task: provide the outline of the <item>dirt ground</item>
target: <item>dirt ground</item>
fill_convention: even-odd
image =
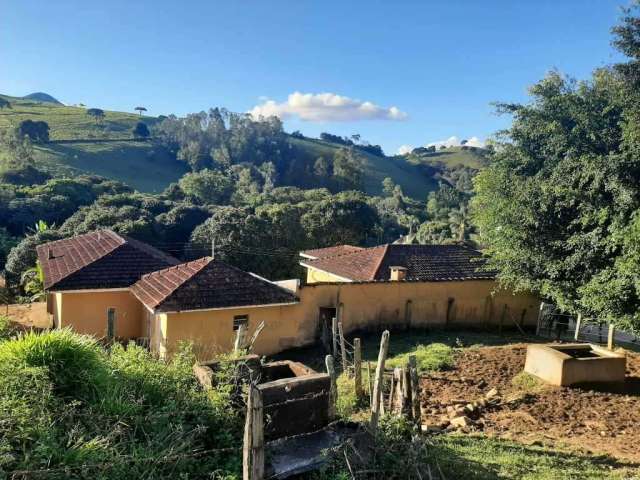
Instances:
[[[46,302],[36,302],[29,304],[20,304],[0,305],[0,315],[7,315],[12,321],[21,325],[27,328],[33,327],[40,328],[50,328],[50,321],[49,316],[46,311]]]
[[[460,352],[454,368],[448,371],[432,373],[422,378],[424,422],[432,423],[446,415],[446,407],[462,402],[471,402],[481,397],[493,388],[498,388],[500,400],[496,405],[489,404],[480,415],[475,426],[468,430],[481,430],[486,434],[530,444],[534,442],[550,443],[599,454],[607,454],[622,460],[640,462],[640,354],[627,352],[627,383],[623,386],[618,386],[615,392],[598,391],[594,389],[557,387],[540,384],[523,386],[512,383],[513,378],[523,370],[526,352],[526,344],[514,344],[509,346],[469,348]]]

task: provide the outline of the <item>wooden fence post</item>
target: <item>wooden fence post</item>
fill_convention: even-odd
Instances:
[[[243,480],[263,480],[264,476],[264,434],[263,423],[264,419],[262,393],[255,385],[251,385],[249,389],[247,405],[247,412],[244,435],[243,452]]]
[[[362,375],[362,362],[361,343],[360,338],[354,338],[354,368],[355,390],[356,396],[358,400],[361,400],[363,396]]]
[[[367,378],[368,388],[369,400],[370,406],[373,405],[373,390],[372,383],[371,366],[371,362],[367,362]]]
[[[416,355],[410,355],[408,359],[409,366],[411,394],[411,411],[413,420],[417,423],[421,423],[420,395],[419,377],[418,373]]]
[[[336,358],[338,353],[337,338],[338,333],[337,330],[337,317],[333,317],[332,320],[332,354],[334,358]]]
[[[336,413],[337,391],[337,381],[333,355],[327,355],[325,360],[327,371],[330,377],[329,407],[328,412],[329,420],[332,421],[335,419]]]
[[[388,411],[393,414],[394,410],[394,401],[396,386],[396,381],[397,377],[399,380],[399,375],[397,376],[396,373],[397,368],[394,368],[391,377],[390,389],[388,399]],[[383,399],[383,405],[384,403],[384,397]]]
[[[545,307],[545,303],[541,301],[540,305],[536,330],[536,336],[539,336],[540,333],[543,316],[544,309]]]
[[[239,352],[244,348],[246,337],[247,329],[247,325],[243,324],[240,324],[236,332],[236,337],[234,347],[234,352]]]
[[[374,432],[377,428],[380,413],[382,396],[384,368],[389,346],[389,331],[385,330],[382,335],[381,340],[378,361],[376,368],[374,383],[372,404],[372,408],[370,424]]]
[[[338,328],[339,338],[341,353],[342,368],[343,372],[348,372],[347,355],[345,345],[345,341],[342,322],[341,319],[338,323]]]
[[[609,350],[613,350],[615,346],[614,336],[615,334],[615,327],[613,323],[609,323],[608,334],[607,347]]]
[[[574,340],[577,341],[579,340],[579,332],[581,327],[582,315],[581,313],[578,313],[576,321],[576,324],[574,336]]]

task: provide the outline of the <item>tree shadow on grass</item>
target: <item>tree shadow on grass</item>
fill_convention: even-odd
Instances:
[[[622,470],[626,469],[633,470],[639,468],[639,464],[621,462],[609,456],[594,456],[552,449],[541,445],[525,445],[510,441],[478,436],[443,435],[432,438],[429,450],[434,462],[444,474],[445,478],[455,478],[475,480],[488,480],[510,478],[516,479],[597,478],[607,478],[612,469]]]

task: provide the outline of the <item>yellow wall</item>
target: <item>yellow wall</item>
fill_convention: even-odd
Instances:
[[[344,282],[345,280],[339,277],[326,272],[320,271],[312,268],[306,267],[307,272],[306,283],[308,284],[324,282]]]
[[[248,315],[248,330],[247,341],[251,337],[260,323],[264,321],[265,325],[254,346],[254,352],[262,355],[275,353],[300,344],[299,338],[298,325],[294,312],[300,309],[298,305],[282,305],[251,308],[243,308],[161,314],[160,318],[166,318],[166,347],[169,354],[174,352],[179,341],[187,340],[193,343],[198,358],[202,360],[209,359],[220,353],[227,352],[233,348],[236,332],[233,328],[233,316]]]
[[[531,326],[536,324],[540,299],[529,295],[514,295],[504,290],[491,295],[496,285],[493,280],[452,282],[405,282],[314,284],[302,287],[299,291],[300,303],[295,305],[176,313],[157,315],[166,321],[164,340],[169,353],[174,351],[179,340],[189,340],[195,344],[199,359],[206,359],[217,353],[231,350],[234,340],[233,319],[235,315],[249,315],[249,336],[263,319],[266,327],[259,336],[254,349],[255,353],[262,355],[273,354],[289,348],[314,342],[319,332],[319,307],[340,307],[340,314],[346,334],[357,329],[404,328],[422,328],[445,326],[453,328],[466,326],[479,327],[498,326],[502,322],[506,328],[515,328],[515,323]],[[156,350],[160,350],[161,339],[152,344]]]
[[[130,338],[144,336],[143,313],[143,305],[131,294],[125,290],[115,290],[113,291],[90,291],[78,293],[60,292],[48,293],[54,296],[52,304],[55,325],[62,328],[69,327],[79,333],[90,334],[99,338],[107,336],[107,309],[111,307],[116,308],[116,317],[115,336],[119,338]]]

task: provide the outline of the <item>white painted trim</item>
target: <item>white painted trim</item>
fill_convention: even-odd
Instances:
[[[343,277],[334,273],[320,269],[314,266],[308,265],[303,262],[299,262],[300,265],[306,268],[312,269],[326,274],[331,275],[336,278],[340,279],[346,282],[353,282],[353,280],[345,277]]]
[[[60,294],[69,293],[94,293],[115,292],[130,291],[130,288],[126,287],[124,288],[98,289],[91,289],[69,290],[48,290],[48,293],[62,293]]]
[[[258,305],[243,305],[226,307],[208,308],[190,310],[168,311],[155,311],[154,314],[165,314],[188,313],[208,311],[229,310],[239,310],[253,308],[269,307],[284,306],[293,305],[297,305],[301,302],[289,302],[285,303],[266,304]]]
[[[299,256],[308,259],[313,260],[317,260],[318,258],[311,255],[306,254],[302,252],[299,252]]]

